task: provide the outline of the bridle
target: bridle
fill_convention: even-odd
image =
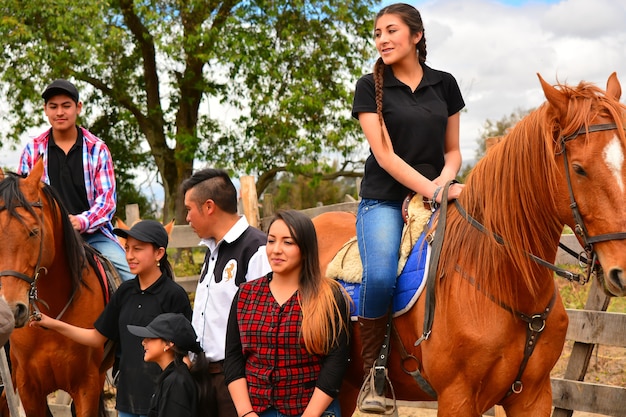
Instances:
[[[597,256],[593,248],[593,244],[606,241],[615,240],[622,240],[626,239],[626,232],[620,232],[610,233],[593,236],[589,236],[574,196],[571,178],[569,171],[569,165],[566,147],[566,143],[577,138],[580,135],[596,132],[619,129],[615,123],[606,123],[587,126],[583,126],[578,130],[567,136],[561,137],[560,142],[560,151],[557,155],[562,154],[564,163],[565,172],[570,200],[570,206],[575,222],[574,232],[582,239],[586,258],[580,257],[581,261],[587,264],[587,275],[585,282],[589,280],[590,276],[598,270]]]
[[[46,302],[38,298],[37,287],[37,283],[42,273],[47,274],[47,268],[41,265],[43,253],[44,232],[42,216],[36,216],[37,218],[40,232],[39,235],[40,240],[39,251],[36,265],[31,276],[25,274],[14,270],[6,270],[0,271],[0,277],[5,276],[12,276],[20,279],[26,282],[30,285],[29,296],[29,308],[33,311],[32,315],[35,316],[41,314],[37,304],[40,302],[47,306]],[[41,200],[31,203],[30,202],[30,207],[44,209]],[[0,207],[0,211],[5,210],[5,206]],[[66,310],[64,309],[61,314]]]

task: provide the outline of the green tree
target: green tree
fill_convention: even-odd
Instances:
[[[235,172],[257,175],[259,195],[280,171],[311,176],[331,165],[329,154],[342,159],[342,171],[327,176],[356,175],[352,164],[361,138],[358,125],[348,117],[354,81],[363,71],[373,49],[371,43],[373,0],[300,0],[285,2],[270,0],[235,1],[183,0],[0,0],[0,78],[12,109],[5,117],[12,128],[4,136],[16,140],[30,127],[40,125],[42,120],[33,116],[41,104],[40,91],[52,78],[63,77],[76,80],[89,111],[84,120],[95,122],[109,111],[115,116],[103,118],[115,124],[107,141],[116,136],[121,140],[123,158],[131,158],[139,137],[147,142],[152,164],[156,164],[165,192],[164,216],[184,219],[184,211],[177,193],[180,182],[191,174],[194,164],[219,166]],[[227,121],[206,109],[218,102],[238,115]]]
[[[288,173],[281,175],[279,180],[273,182],[266,191],[273,195],[273,206],[274,210],[285,208],[295,209],[299,210],[314,207],[319,204],[328,205],[345,201],[346,195],[350,195],[352,198],[357,199],[356,183],[353,178],[338,178],[334,180],[321,181],[322,174],[316,177],[310,177],[298,176]]]

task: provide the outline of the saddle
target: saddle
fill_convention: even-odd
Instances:
[[[398,254],[399,258],[397,275],[399,276],[402,272],[412,249],[422,233],[426,230],[432,215],[431,209],[425,206],[423,197],[418,194],[410,194],[405,200],[402,211],[405,224],[402,234],[400,249]],[[355,236],[346,242],[333,258],[327,267],[326,276],[349,283],[361,283],[362,277],[362,266],[358,247]]]

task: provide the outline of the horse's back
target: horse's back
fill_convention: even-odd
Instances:
[[[354,214],[349,212],[334,211],[321,214],[312,219],[317,235],[321,268],[322,271],[326,271],[327,266],[342,246],[350,239],[356,235],[356,219]]]

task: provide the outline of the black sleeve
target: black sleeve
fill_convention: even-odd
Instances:
[[[345,373],[349,364],[349,335],[348,333],[350,324],[348,304],[343,292],[338,291],[334,294],[339,308],[342,313],[342,325],[337,344],[331,350],[324,360],[320,373],[317,380],[316,387],[333,398],[337,396],[341,387]]]
[[[224,373],[226,385],[240,378],[245,378],[245,358],[243,354],[237,318],[237,305],[239,296],[239,292],[237,292],[232,303],[227,325],[225,348]]]
[[[362,77],[357,81],[353,100],[352,113],[352,117],[358,120],[359,116],[359,113],[377,113],[375,94],[375,87],[373,77],[371,73]]]
[[[446,100],[448,108],[448,116],[451,116],[462,110],[465,106],[461,91],[455,78],[450,74],[446,73],[447,77],[445,78],[446,84]]]

